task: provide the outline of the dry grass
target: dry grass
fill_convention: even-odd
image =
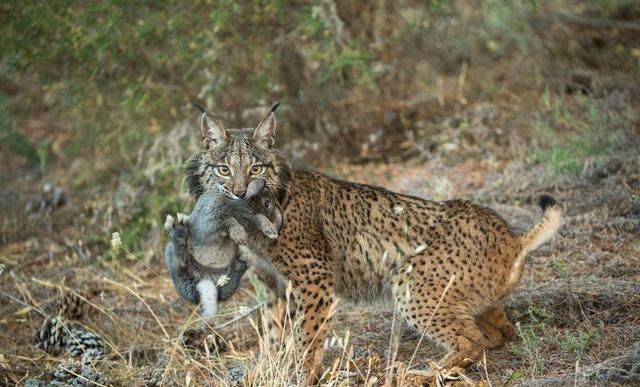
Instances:
[[[34,338],[46,317],[59,314],[59,302],[67,293],[75,294],[87,305],[69,326],[81,326],[101,336],[107,349],[106,357],[87,366],[103,375],[106,385],[188,385],[245,386],[298,384],[293,338],[287,337],[281,350],[256,356],[265,341],[257,313],[225,325],[268,297],[254,278],[245,279],[241,291],[224,306],[220,316],[206,322],[198,319],[197,309],[177,297],[159,255],[153,253],[148,261],[125,250],[84,246],[69,237],[43,238],[36,242],[6,244],[2,287],[3,307],[2,359],[3,378],[10,384],[24,385],[29,380],[57,380],[61,367],[82,374],[78,361],[69,364],[66,353],[50,354],[35,347]],[[520,288],[507,304],[510,317],[519,324],[520,339],[505,348],[486,352],[486,359],[462,374],[444,374],[437,385],[476,386],[501,385],[509,380],[516,385],[571,385],[593,382],[616,385],[632,385],[639,379],[634,364],[640,332],[638,288],[640,249],[634,218],[637,205],[629,191],[638,178],[634,164],[628,164],[618,173],[600,181],[579,182],[580,191],[595,194],[575,196],[575,188],[566,183],[566,177],[534,177],[537,171],[524,171],[517,160],[502,173],[489,174],[479,200],[524,203],[510,206],[493,203],[516,227],[525,228],[534,222],[539,212],[531,202],[536,192],[550,189],[535,186],[537,180],[552,185],[557,178],[564,182],[551,192],[565,204],[569,217],[558,238],[532,255]],[[331,333],[338,345],[326,351],[324,385],[408,386],[424,384],[424,366],[443,355],[442,349],[403,327],[401,321],[396,321],[389,305],[363,306],[342,302],[337,309]],[[519,185],[520,179],[530,185],[530,190],[505,192],[505,184]],[[71,235],[80,224],[73,224],[60,235]],[[365,173],[367,167],[349,168],[350,172]],[[594,202],[604,203],[587,212]],[[398,184],[392,177],[386,185]],[[463,190],[452,195],[465,195]]]
[[[314,57],[337,37],[322,35],[324,21],[305,19],[314,30],[295,30],[292,53],[281,47],[286,60],[307,70],[298,72],[274,65],[277,55],[262,64],[256,77],[243,77],[250,72],[244,61],[214,65],[233,66],[233,75],[214,100],[231,119],[250,115],[255,99],[250,90],[271,76],[260,96],[271,99],[275,90],[283,90],[291,108],[282,110],[282,146],[296,165],[311,166],[339,177],[381,185],[396,191],[436,199],[464,197],[497,209],[517,230],[525,230],[540,216],[535,201],[542,192],[554,195],[565,207],[567,220],[559,235],[531,255],[516,294],[505,302],[511,319],[518,324],[519,339],[503,348],[487,351],[484,358],[462,374],[443,370],[438,386],[639,386],[640,294],[640,92],[637,43],[637,5],[617,2],[584,2],[585,13],[607,7],[601,17],[626,23],[601,24],[602,18],[557,18],[556,8],[567,4],[527,8],[520,2],[486,2],[497,7],[461,7],[463,14],[443,2],[430,2],[437,10],[419,21],[409,9],[396,8],[394,46],[379,49],[381,73],[370,79],[364,62],[379,58],[362,56],[362,47],[343,45],[316,64]],[[259,313],[236,319],[272,297],[253,276],[246,276],[239,291],[212,321],[200,321],[196,308],[179,298],[167,274],[162,253],[166,240],[161,224],[166,214],[184,210],[192,205],[181,186],[181,164],[200,145],[194,119],[182,122],[176,107],[202,88],[203,100],[212,74],[204,71],[195,78],[196,86],[177,79],[173,71],[203,64],[210,50],[197,50],[198,61],[192,63],[191,41],[203,36],[228,45],[227,35],[247,26],[221,26],[222,36],[197,27],[186,36],[169,35],[177,56],[166,57],[141,87],[132,66],[111,69],[124,75],[122,79],[90,78],[78,83],[74,64],[65,69],[74,77],[57,79],[57,71],[43,57],[35,66],[56,80],[45,88],[29,68],[8,73],[0,62],[0,139],[13,139],[11,152],[0,152],[0,301],[0,385],[33,386],[51,383],[117,386],[275,386],[299,384],[292,336],[286,336],[281,350],[256,355],[266,342]],[[325,358],[322,386],[424,386],[424,370],[445,351],[395,319],[392,305],[357,305],[344,301],[337,306],[330,334],[334,341]],[[100,359],[72,358],[61,348],[38,349],[35,338],[45,321],[66,321],[59,332],[67,337],[78,329],[100,336],[107,353]],[[129,14],[118,14],[128,27],[107,39],[105,49],[146,36],[144,61],[153,62],[154,53],[164,50],[165,22],[152,34],[145,35],[150,24],[129,23]],[[353,14],[352,34],[368,39],[366,12]],[[269,19],[248,29],[274,28],[278,2],[268,2]],[[173,1],[178,22],[202,14]],[[64,192],[64,200],[56,200],[42,185],[51,181]],[[298,95],[312,95],[319,86],[317,107],[298,101]],[[340,74],[324,83],[321,74],[328,67],[340,69]],[[94,58],[91,35],[77,42]],[[121,249],[109,245],[114,231],[121,235]],[[249,49],[234,47],[233,57],[244,57]],[[346,8],[335,11],[344,18],[354,11]],[[35,20],[41,13],[32,7],[28,16]],[[18,23],[11,36],[22,39]],[[306,9],[290,15],[310,17]],[[7,20],[6,6],[0,6],[1,17]],[[297,79],[308,71],[312,79]],[[25,157],[38,164],[31,169]],[[62,40],[55,50],[66,50]]]

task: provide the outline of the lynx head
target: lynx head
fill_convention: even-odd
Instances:
[[[275,111],[279,104],[275,104],[260,123],[255,128],[233,129],[227,129],[210,113],[198,106],[202,112],[200,124],[204,142],[204,149],[190,158],[186,165],[186,180],[190,194],[197,199],[202,193],[215,189],[221,189],[239,197],[245,197],[250,182],[255,179],[263,179],[266,183],[266,189],[274,195],[281,204],[285,200],[287,187],[290,179],[290,169],[280,151],[274,148],[276,124]]]

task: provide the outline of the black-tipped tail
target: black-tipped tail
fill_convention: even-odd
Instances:
[[[548,195],[544,194],[546,195],[542,195],[539,199],[539,205],[542,209],[544,211],[548,208],[553,206],[557,206],[557,202],[552,196]]]
[[[542,195],[539,200],[539,204],[543,211],[543,215],[537,224],[530,230],[520,236],[522,250],[513,263],[512,269],[504,289],[513,290],[520,278],[523,270],[527,252],[534,250],[547,241],[558,231],[562,223],[562,211],[555,199],[548,195]]]
[[[523,251],[532,251],[548,240],[554,235],[561,225],[562,221],[562,212],[560,207],[556,201],[550,195],[542,195],[540,198],[539,203],[543,210],[543,215],[539,222],[530,230],[521,236]]]
[[[280,102],[275,102],[277,103],[274,103],[270,109],[270,113],[275,113],[275,112],[280,105]]]

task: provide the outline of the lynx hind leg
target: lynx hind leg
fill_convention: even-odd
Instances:
[[[480,328],[491,343],[491,348],[499,347],[507,342],[512,340],[515,336],[515,331],[513,325],[509,322],[502,306],[500,305],[494,305],[481,314],[475,317]]]
[[[459,367],[465,368],[478,358],[482,351],[492,346],[492,340],[485,335],[468,303],[469,292],[459,289],[456,283],[456,277],[451,283],[451,277],[439,271],[425,270],[417,270],[411,266],[411,270],[404,271],[395,278],[394,298],[398,305],[398,309],[409,325],[436,341],[444,345],[450,352],[438,364],[446,368]],[[428,267],[428,262],[436,262],[438,257],[443,256],[444,252],[436,246],[431,246],[412,259],[412,264]],[[492,336],[497,336],[496,332],[492,330]]]
[[[491,339],[487,337],[474,317],[468,311],[459,309],[452,306],[445,297],[440,306],[422,307],[417,304],[408,304],[408,309],[416,308],[419,312],[426,312],[427,318],[407,317],[408,323],[447,348],[448,354],[437,363],[442,367],[449,368],[457,367],[466,368],[479,358],[482,351],[492,347]],[[494,336],[496,331],[493,331]]]

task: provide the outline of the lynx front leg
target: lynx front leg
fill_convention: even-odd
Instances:
[[[294,291],[297,308],[297,314],[301,319],[296,328],[297,349],[298,359],[301,363],[303,375],[309,385],[316,384],[321,375],[321,363],[323,356],[323,343],[332,317],[333,293],[333,284],[328,275],[314,278],[310,276],[306,278],[306,283],[302,284]]]
[[[292,312],[293,304],[289,299],[285,299],[278,297],[267,305],[263,307],[260,314],[260,318],[263,337],[262,350],[273,355],[286,346],[286,340],[288,340],[293,330],[293,326],[296,314]]]

